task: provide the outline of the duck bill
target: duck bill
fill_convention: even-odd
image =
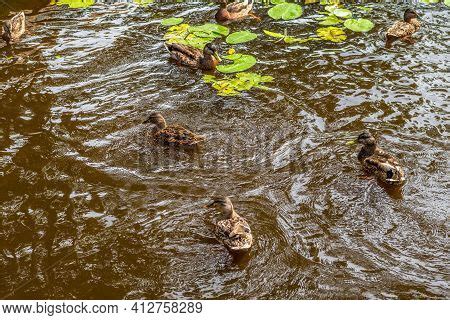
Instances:
[[[217,60],[218,62],[222,62],[222,60],[216,51],[214,54],[214,56]]]

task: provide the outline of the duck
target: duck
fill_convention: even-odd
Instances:
[[[380,180],[385,183],[392,185],[399,185],[404,183],[405,179],[405,174],[403,169],[398,160],[387,152],[379,147],[375,139],[370,132],[364,130],[357,138],[355,142],[363,145],[358,154],[358,159],[365,171],[376,176]]]
[[[162,115],[162,114],[156,112],[152,112],[143,123],[146,124],[153,124],[154,127],[151,133],[155,140],[162,144],[179,146],[192,147],[196,146],[200,143],[204,141],[204,137],[196,134],[185,128],[179,125],[175,124],[171,125],[167,125],[166,121]]]
[[[237,214],[229,197],[216,197],[206,208],[214,208],[228,217],[226,219],[218,221],[215,228],[215,234],[219,241],[223,243],[228,250],[233,253],[241,253],[249,251],[251,249],[253,242],[253,236],[249,224],[244,218]]]
[[[407,9],[404,13],[404,20],[395,22],[386,32],[386,48],[390,48],[392,45],[392,43],[399,39],[405,42],[412,44],[415,42],[411,37],[412,35],[420,29],[421,24],[415,11],[411,9]]]
[[[221,61],[221,59],[218,54],[218,50],[216,46],[212,43],[205,44],[203,51],[199,49],[183,44],[177,43],[166,43],[166,47],[170,53],[170,57],[174,60],[179,64],[187,66],[196,69],[207,71],[211,71],[215,70],[217,66]]]
[[[2,26],[2,30],[1,37],[6,43],[8,46],[12,42],[18,41],[21,36],[25,33],[26,29],[25,24],[26,20],[24,12],[20,12],[9,20],[4,22]]]
[[[219,9],[215,15],[216,21],[220,23],[227,23],[244,18],[248,16],[251,16],[255,18],[261,20],[252,14],[251,11],[253,7],[253,0],[244,0],[244,2],[239,2],[228,4],[228,0],[218,0],[219,5]]]

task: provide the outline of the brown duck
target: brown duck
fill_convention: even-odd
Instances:
[[[152,124],[155,126],[153,130],[152,134],[155,140],[163,144],[181,146],[185,146],[190,147],[198,145],[200,142],[204,141],[204,137],[198,135],[186,129],[179,125],[167,125],[165,120],[163,116],[159,113],[154,113],[150,114],[148,118],[142,123],[147,124]]]
[[[420,21],[418,20],[418,16],[416,12],[411,9],[407,9],[404,13],[404,21],[398,21],[394,23],[394,25],[389,28],[386,33],[386,48],[390,48],[392,45],[392,43],[399,39],[405,42],[412,44],[415,42],[411,36],[420,29]]]
[[[2,30],[1,37],[7,44],[8,45],[12,42],[18,41],[21,36],[25,33],[26,29],[25,22],[26,20],[24,12],[20,12],[20,13],[16,15],[9,20],[4,22],[2,26]]]
[[[386,183],[394,185],[402,184],[405,180],[405,173],[398,160],[394,157],[382,149],[378,147],[376,140],[369,132],[363,132],[358,137],[355,142],[359,143],[363,145],[358,155],[358,159],[361,163],[365,171],[376,176],[377,178]]]
[[[220,7],[215,16],[216,21],[222,23],[231,22],[235,20],[239,20],[248,16],[251,16],[259,20],[259,18],[252,14],[251,11],[253,7],[253,0],[244,0],[244,2],[237,2],[228,4],[228,0],[218,0]]]
[[[174,60],[179,64],[187,66],[195,69],[199,69],[207,71],[210,70],[214,70],[221,60],[217,52],[218,51],[215,45],[211,43],[205,45],[203,51],[199,49],[191,47],[187,45],[176,43],[166,43],[166,47],[170,53],[170,57]]]
[[[221,197],[219,198],[215,198],[213,202],[206,207],[211,208],[215,208],[227,216],[227,219],[219,221],[216,225],[215,232],[216,236],[227,248],[229,250],[236,253],[248,251],[251,247],[253,242],[253,238],[250,227],[246,220],[237,214],[229,197]]]

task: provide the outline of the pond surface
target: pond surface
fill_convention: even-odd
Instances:
[[[5,298],[78,299],[194,298],[287,299],[450,298],[448,232],[449,198],[449,91],[449,9],[443,5],[374,3],[368,16],[376,25],[368,34],[347,32],[347,41],[340,43],[317,41],[292,46],[273,42],[261,32],[265,29],[301,37],[313,33],[318,24],[313,15],[322,8],[317,4],[305,5],[302,18],[287,22],[275,22],[266,15],[267,9],[258,4],[254,12],[263,18],[260,24],[253,18],[230,26],[231,30],[252,30],[259,34],[258,40],[235,46],[238,51],[253,54],[259,61],[251,71],[274,77],[270,91],[256,89],[233,97],[219,97],[209,84],[202,82],[202,74],[170,63],[162,39],[166,29],[158,24],[163,17],[180,16],[193,25],[212,21],[217,6],[199,2],[138,4],[109,1],[81,9],[53,5],[48,1],[10,1],[0,4],[0,19],[6,19],[12,11],[27,10],[28,32],[13,48],[0,47],[0,296]],[[356,157],[358,147],[345,144],[366,128],[376,135],[381,145],[397,156],[405,164],[408,182],[401,190],[385,187],[373,180],[363,178]],[[249,220],[256,241],[249,256],[234,257],[214,238],[213,227],[220,215],[203,207],[213,194],[232,195],[236,210]],[[195,152],[180,152],[150,145],[143,121],[151,111],[161,111],[169,122],[182,124],[207,137],[204,146]],[[390,51],[383,48],[382,32],[410,5],[419,11],[423,26],[413,47],[399,42]],[[221,55],[230,47],[222,42]]]

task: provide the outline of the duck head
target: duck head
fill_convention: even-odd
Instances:
[[[364,131],[357,137],[356,142],[360,144],[367,145],[374,145],[376,142],[375,138],[367,131]]]
[[[214,198],[214,199],[211,203],[206,206],[208,208],[214,208],[221,212],[222,213],[230,217],[231,217],[236,214],[234,208],[234,207],[229,197],[217,197],[219,198]]]
[[[12,37],[10,28],[10,24],[8,22],[4,22],[2,28],[2,32],[1,37],[9,46],[9,44],[11,41]]]
[[[161,130],[167,127],[167,126],[166,122],[164,118],[160,113],[154,112],[153,111],[143,123],[146,124],[151,124],[156,125],[157,128]]]
[[[418,15],[417,14],[414,10],[410,9],[406,9],[404,13],[404,21],[410,23],[411,20],[414,19],[418,19]]]
[[[214,57],[217,61],[217,62],[221,62],[223,60],[219,57],[218,52],[218,47],[213,43],[209,43],[205,45],[204,50],[203,52],[205,56],[210,56]]]

